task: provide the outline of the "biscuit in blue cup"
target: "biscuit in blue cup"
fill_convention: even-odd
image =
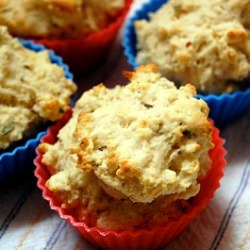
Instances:
[[[39,143],[40,139],[46,133],[46,129],[39,132],[32,136],[27,139],[17,143],[18,146],[14,147],[10,147],[10,149],[0,151],[0,182],[1,184],[9,182],[27,174],[32,171],[34,167],[33,162],[34,157],[35,159],[35,149]],[[62,58],[55,55],[55,53],[51,50],[49,50],[50,62],[56,64],[64,69],[64,75],[68,80],[73,80],[73,76],[70,72],[68,66],[64,64]],[[36,52],[40,51],[45,50],[45,47],[41,45],[38,45],[30,41],[24,40],[20,40],[23,46],[31,50]]]
[[[248,87],[243,90],[237,90],[230,93],[214,94],[205,94],[199,93],[196,97],[202,99],[207,102],[210,109],[210,117],[214,120],[216,125],[220,127],[224,126],[240,117],[245,113],[250,110],[250,87]],[[127,58],[130,65],[135,69],[138,65],[136,61],[137,49],[137,41],[134,24],[135,21],[144,19],[149,20],[149,14],[157,11],[164,4],[168,2],[167,0],[150,0],[140,7],[130,18],[127,23],[124,30],[123,41],[124,52]]]

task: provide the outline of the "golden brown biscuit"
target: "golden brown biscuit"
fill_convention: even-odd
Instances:
[[[11,34],[18,35],[24,37],[54,37],[58,38],[67,37],[75,37],[97,31],[102,28],[108,25],[109,22],[117,15],[124,5],[124,0],[78,0],[27,0],[23,1],[19,0],[0,0],[0,25],[5,25],[8,27]]]
[[[12,38],[7,32],[6,27],[0,26],[0,112],[0,149],[5,149],[13,142],[22,139],[24,135],[43,121],[54,121],[60,118],[69,107],[70,97],[76,90],[76,86],[64,77],[64,70],[60,67],[50,62],[48,51],[36,52],[24,48],[17,39]]]
[[[84,93],[75,106],[73,115],[67,125],[61,129],[58,135],[58,141],[55,145],[42,144],[42,148],[45,153],[42,160],[49,168],[52,175],[46,184],[50,190],[60,194],[65,205],[73,204],[77,201],[81,203],[85,192],[85,181],[86,175],[93,175],[97,180],[95,185],[116,199],[128,199],[136,203],[149,203],[163,196],[167,199],[187,199],[197,194],[199,187],[197,179],[205,174],[210,166],[208,151],[212,148],[211,137],[211,128],[207,119],[208,113],[208,108],[205,102],[194,98],[195,90],[190,84],[177,89],[173,83],[162,77],[152,65],[139,67],[134,73],[125,73],[130,79],[129,84],[124,87],[117,86],[113,89],[108,89],[103,85],[99,85]]]
[[[136,60],[138,64],[153,63],[157,64],[161,73],[178,84],[184,84],[191,81],[199,91],[213,93],[229,92],[234,90],[240,88],[239,82],[249,77],[250,71],[250,52],[249,23],[250,4],[249,0],[231,0],[227,1],[219,0],[170,0],[167,4],[163,5],[155,14],[150,15],[150,21],[143,20],[135,22],[135,26],[137,35],[137,45],[138,51]]]

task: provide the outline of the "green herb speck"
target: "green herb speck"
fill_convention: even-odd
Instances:
[[[9,119],[2,125],[0,125],[0,136],[4,136],[9,134],[10,132],[14,130],[14,121],[10,119]]]

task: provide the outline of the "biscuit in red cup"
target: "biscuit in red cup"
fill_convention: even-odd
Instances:
[[[213,126],[212,141],[215,146],[209,153],[212,165],[205,178],[200,182],[201,188],[198,194],[190,199],[189,200],[189,205],[180,217],[174,220],[170,220],[160,225],[153,225],[149,228],[128,230],[106,230],[89,226],[86,221],[81,221],[77,219],[76,211],[72,210],[66,210],[60,207],[60,203],[56,198],[53,193],[49,191],[45,184],[50,176],[46,166],[42,164],[41,160],[44,154],[37,148],[37,156],[34,162],[36,166],[35,174],[38,179],[38,186],[42,191],[43,198],[49,201],[51,209],[57,211],[60,217],[68,221],[82,236],[95,245],[107,249],[155,249],[165,245],[179,234],[193,219],[197,217],[202,210],[206,207],[213,197],[215,192],[220,187],[220,181],[224,174],[224,168],[226,164],[225,158],[226,150],[223,148],[224,140],[220,138],[220,133],[218,129]],[[43,137],[41,141],[46,143],[53,144],[57,141],[57,133],[67,122],[71,116],[70,110],[56,125],[50,127],[46,136]]]
[[[126,0],[125,5],[121,12],[112,23],[111,23],[106,27],[96,32],[76,38],[64,38],[60,39],[52,38],[45,38],[41,39],[35,38],[30,38],[36,43],[45,45],[46,48],[54,50],[57,54],[61,56],[67,64],[69,64],[71,70],[75,73],[85,72],[92,69],[103,61],[105,58],[122,25],[125,18],[133,1],[134,0]]]

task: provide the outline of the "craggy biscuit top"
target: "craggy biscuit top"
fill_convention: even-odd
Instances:
[[[250,0],[230,0],[226,1],[220,0],[170,0],[167,4],[163,5],[155,14],[151,14],[149,21],[144,20],[136,21],[135,25],[137,36],[137,45],[138,51],[136,60],[138,64],[153,63],[157,64],[162,74],[172,80],[179,84],[184,84],[190,82],[195,85],[198,90],[203,92],[214,93],[229,92],[234,90],[240,88],[239,82],[249,77],[250,69],[250,43],[249,34],[250,23],[249,19],[250,15]]]
[[[18,40],[11,37],[8,33],[5,27],[0,27],[0,113],[0,149],[5,149],[13,142],[22,139],[25,133],[40,122],[49,120],[54,121],[62,117],[65,110],[69,108],[70,97],[76,90],[76,86],[64,77],[64,70],[55,64],[51,64],[48,52],[44,51],[40,52],[35,52],[23,47]]]
[[[152,65],[139,67],[135,72],[126,72],[125,75],[130,78],[130,83],[124,87],[117,86],[113,89],[108,89],[103,85],[99,85],[84,93],[77,103],[70,121],[59,131],[57,143],[53,145],[43,144],[39,147],[45,152],[42,162],[48,166],[52,176],[47,183],[50,190],[59,192],[65,190],[63,186],[67,183],[67,191],[73,195],[63,195],[65,204],[70,204],[80,199],[84,192],[84,184],[76,186],[69,184],[69,178],[74,171],[85,173],[92,173],[97,179],[100,187],[111,196],[120,199],[129,198],[132,202],[147,203],[151,202],[162,196],[173,197],[177,199],[187,199],[195,195],[199,190],[198,178],[204,175],[210,166],[208,151],[212,147],[211,138],[211,127],[207,119],[208,113],[208,108],[204,101],[193,98],[196,92],[190,84],[177,89],[173,83],[162,77]]]
[[[0,0],[0,24],[8,26],[9,29],[12,34],[27,37],[54,37],[58,38],[65,37],[74,37],[96,31],[108,25],[119,13],[125,4],[124,0],[46,0],[27,0],[23,1],[19,0]]]

